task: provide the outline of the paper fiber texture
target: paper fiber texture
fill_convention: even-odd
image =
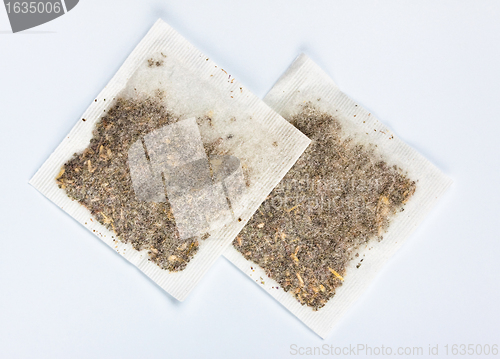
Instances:
[[[273,188],[287,172],[311,141],[237,82],[233,77],[190,44],[162,20],[158,20],[124,63],[108,84],[90,105],[74,127],[31,180],[30,184],[142,271],[161,287],[179,300],[183,300],[241,229]],[[194,248],[193,257],[181,259],[179,255],[165,255],[161,263],[166,265],[183,263],[174,271],[163,269],[152,260],[170,251],[190,252]],[[178,246],[161,247],[165,241],[163,223],[176,224],[169,230],[177,235]],[[136,251],[130,243],[150,240],[147,231],[154,234],[154,246]],[[127,230],[138,231],[138,237],[130,236],[125,244],[117,238],[115,229],[130,234]],[[140,224],[129,205],[133,202],[143,212]],[[122,202],[122,208],[115,203],[123,191],[132,202]],[[158,223],[148,223],[148,214],[162,218]],[[170,213],[161,212],[169,202]],[[136,127],[144,129],[137,133]],[[82,178],[91,178],[86,183]],[[133,130],[123,130],[124,126]]]
[[[409,178],[416,182],[416,191],[404,206],[404,211],[395,215],[381,241],[373,240],[359,250],[359,258],[363,259],[362,265],[358,267],[359,259],[350,261],[345,273],[342,284],[324,306],[315,311],[306,305],[301,305],[299,301],[288,292],[284,291],[279,283],[267,276],[264,269],[246,258],[233,246],[228,247],[224,254],[228,259],[320,336],[325,337],[349,307],[360,295],[374,278],[376,274],[415,229],[452,182],[432,164],[416,151],[399,139],[370,113],[341,92],[334,82],[314,63],[306,55],[300,55],[263,100],[287,120],[302,111],[306,104],[337,118],[342,125],[342,130],[357,141],[375,145],[384,160],[390,165],[396,165],[406,171]]]

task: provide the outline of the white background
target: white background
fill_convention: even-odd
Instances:
[[[0,9],[0,358],[278,358],[295,357],[289,347],[366,345],[374,347],[424,347],[438,345],[442,357],[445,344],[500,344],[499,156],[500,152],[500,1],[355,1],[281,0],[226,1],[82,0],[71,12],[51,22],[18,34],[11,34],[5,8]],[[261,98],[301,51],[306,53],[330,74],[344,92],[366,107],[408,143],[416,148],[454,180],[456,183],[325,341],[318,337],[222,257],[184,303],[177,302],[116,253],[26,183],[73,126],[159,16]]]

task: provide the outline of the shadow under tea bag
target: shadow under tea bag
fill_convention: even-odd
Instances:
[[[77,124],[30,181],[32,185],[146,274],[175,298],[183,300],[221,253],[231,242],[270,192],[292,166],[311,141],[190,44],[160,19],[135,49],[106,87],[92,103]]]
[[[305,55],[300,55],[263,100],[312,140],[311,144],[262,205],[224,254],[230,261],[247,274],[321,337],[325,337],[341,316],[362,292],[390,257],[417,226],[451,183],[435,166],[398,138],[372,115],[342,93],[331,79]]]

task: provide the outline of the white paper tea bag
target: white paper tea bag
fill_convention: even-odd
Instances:
[[[178,300],[183,300],[246,223],[265,198],[291,167],[311,141],[242,86],[224,70],[196,49],[160,19],[135,49],[106,87],[91,104],[73,129],[30,181],[32,185],[137,267]]]
[[[234,264],[248,275],[321,337],[325,337],[342,315],[369,284],[376,274],[407,238],[450,185],[451,181],[426,159],[399,139],[370,113],[343,94],[331,79],[305,55],[300,55],[263,100],[313,140],[309,147],[257,211],[224,254]]]

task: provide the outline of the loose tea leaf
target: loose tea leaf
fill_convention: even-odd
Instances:
[[[145,135],[161,127],[177,122],[178,118],[169,113],[156,97],[143,100],[119,98],[105,116],[97,123],[89,146],[81,153],[74,155],[72,159],[65,163],[56,179],[59,187],[65,189],[68,196],[84,205],[99,222],[116,234],[118,240],[132,244],[136,250],[148,250],[150,258],[161,268],[171,271],[182,271],[198,250],[200,239],[207,239],[208,235],[186,239],[180,239],[169,201],[157,203],[138,200],[134,191],[127,161],[130,146]],[[205,151],[213,152],[217,144],[204,144]]]
[[[344,280],[346,269],[360,247],[375,238],[381,239],[392,218],[404,205],[414,193],[417,185],[396,166],[391,166],[381,159],[374,145],[362,144],[345,135],[340,123],[335,117],[317,110],[308,102],[301,112],[288,120],[312,140],[309,147],[257,211],[232,244],[248,260],[255,262],[265,270],[267,275],[277,281],[285,291],[290,292],[301,304],[309,306],[316,310],[324,306]]]

